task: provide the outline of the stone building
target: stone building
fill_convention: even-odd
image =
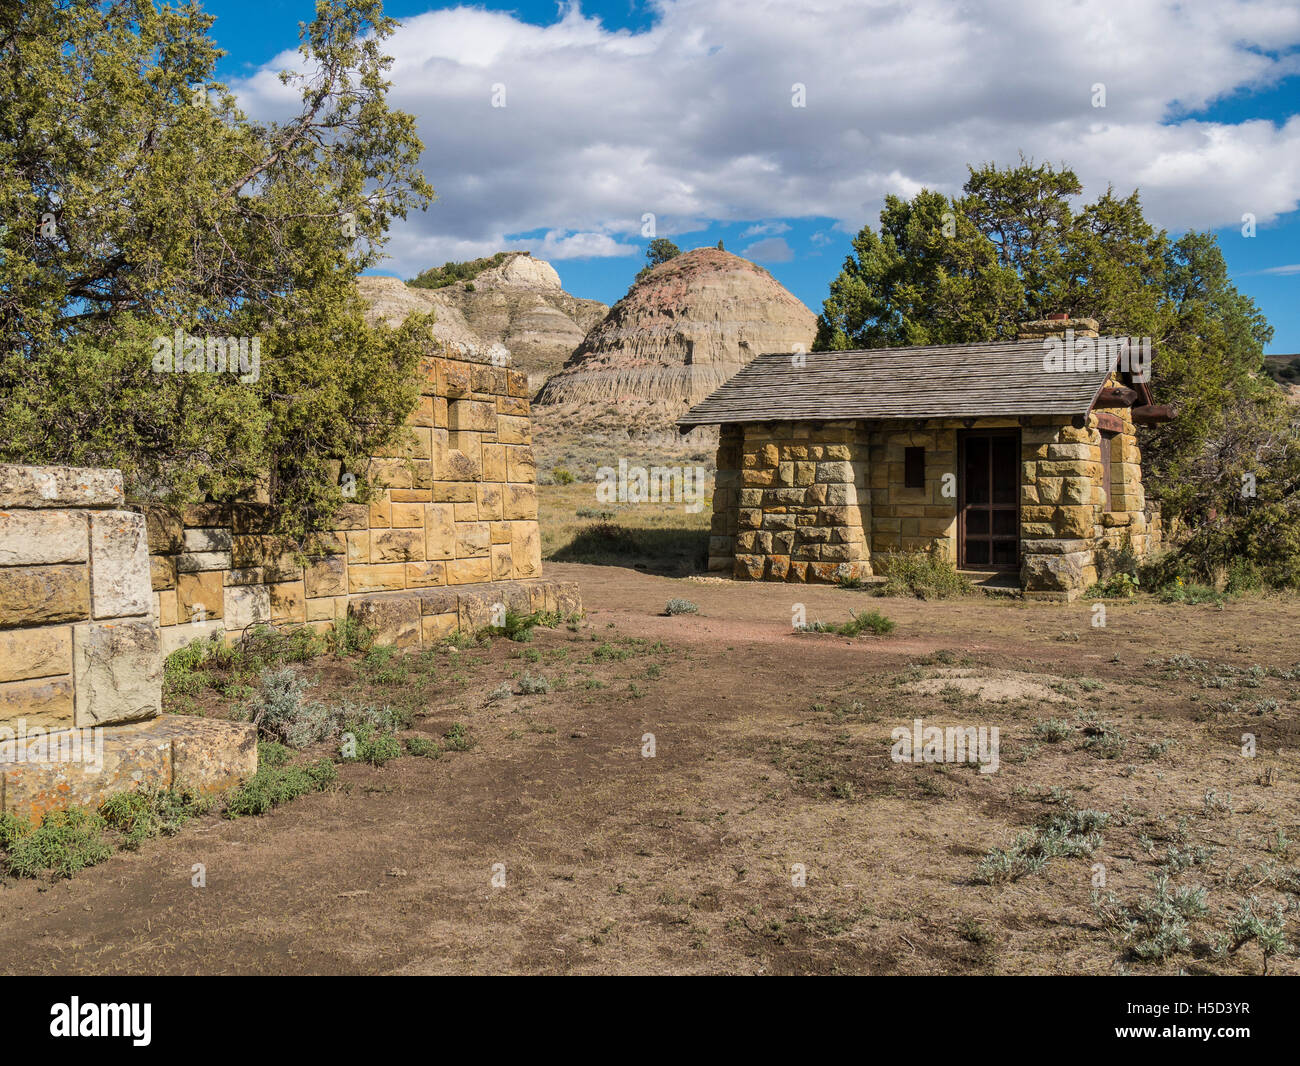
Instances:
[[[1158,545],[1159,507],[1144,494],[1137,427],[1172,418],[1170,409],[1154,404],[1141,360],[1151,352],[1134,341],[1099,339],[1095,320],[1062,316],[1023,325],[1017,342],[761,355],[678,421],[683,433],[704,424],[721,426],[708,567],[742,579],[829,582],[870,576],[881,553],[935,551],[964,571],[1014,574],[1027,595],[1072,599],[1096,580],[1102,552],[1126,549],[1141,557]]]

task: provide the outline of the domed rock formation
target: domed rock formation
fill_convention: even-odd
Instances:
[[[625,420],[633,432],[667,430],[686,408],[704,398],[760,353],[809,350],[816,332],[816,316],[760,266],[721,250],[702,247],[662,263],[640,279],[586,336],[563,368],[549,379],[535,400],[536,415],[588,423]]]
[[[531,388],[535,389],[568,358],[590,328],[603,317],[608,308],[597,301],[574,298],[562,289],[559,275],[549,263],[525,253],[507,253],[499,264],[486,268],[472,278],[434,289],[411,286],[393,278],[365,277],[358,280],[361,293],[370,302],[375,314],[392,322],[399,321],[411,310],[437,311],[434,334],[448,344],[466,344],[486,350],[499,343],[511,352],[513,366],[529,372]]]

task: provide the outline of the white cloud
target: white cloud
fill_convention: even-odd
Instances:
[[[1300,264],[1288,264],[1269,268],[1265,268],[1258,270],[1244,272],[1244,276],[1256,276],[1260,275],[1279,276],[1288,276],[1300,274]]]
[[[788,232],[791,228],[787,223],[776,221],[778,222],[767,222],[754,224],[746,228],[741,234],[742,238],[754,236],[773,234],[782,234]]]
[[[762,240],[750,245],[742,251],[742,256],[758,262],[790,262],[794,257],[793,252],[788,243],[783,237],[775,237]]]
[[[565,235],[557,231],[550,231],[540,240],[529,239],[513,242],[516,246],[532,251],[535,256],[549,260],[616,257],[642,254],[640,246],[633,244],[622,244],[606,234],[588,232]]]
[[[412,17],[384,47],[394,57],[392,103],[416,115],[426,148],[423,165],[440,201],[396,227],[389,247],[395,271],[409,275],[432,263],[521,245],[547,258],[620,254],[640,237],[641,216],[653,211],[660,236],[686,233],[708,221],[832,217],[836,231],[851,233],[877,216],[885,194],[911,195],[923,186],[956,193],[971,162],[1014,163],[1019,153],[1074,166],[1091,197],[1112,183],[1123,194],[1140,185],[1149,218],[1172,229],[1238,224],[1247,211],[1263,225],[1300,205],[1300,116],[1285,122],[1207,123],[1177,117],[1242,89],[1260,89],[1300,70],[1300,7],[1291,0],[1224,0],[1196,5],[1097,0],[1060,5],[1025,0],[978,6],[950,0],[655,0],[659,18],[647,32],[611,31],[573,6],[552,26],[526,24],[507,14],[463,6]],[[289,53],[235,88],[250,114],[284,114],[287,98],[271,71],[297,62]],[[791,107],[791,85],[806,85],[806,107]],[[546,231],[540,242],[511,242],[507,234]],[[1106,85],[1106,108],[1092,108],[1094,83]],[[506,87],[506,108],[490,106],[496,84]]]

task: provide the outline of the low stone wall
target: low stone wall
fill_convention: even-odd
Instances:
[[[151,717],[161,710],[161,674],[158,632],[149,615],[152,604],[144,517],[125,508],[121,475],[118,471],[0,465],[0,724],[21,717],[34,727],[61,728],[102,725]]]
[[[38,819],[47,811],[77,803],[95,804],[111,793],[144,784],[187,785],[206,792],[233,785],[256,769],[255,734],[252,725],[181,717],[161,718],[162,654],[158,627],[150,613],[154,602],[144,516],[124,508],[122,474],[114,470],[0,465],[0,810]]]
[[[265,533],[265,507],[256,503],[198,505],[182,512],[160,507],[146,508],[154,614],[161,629],[164,653],[210,632],[238,633],[255,624],[299,624],[327,630],[348,612],[375,623],[375,597],[386,595],[414,606],[437,598],[416,595],[428,589],[469,590],[466,601],[494,600],[497,584],[540,580],[541,562],[527,379],[524,373],[473,358],[443,356],[424,361],[420,402],[409,421],[409,442],[372,460],[370,471],[389,486],[371,503],[344,506],[332,530],[313,537],[301,550]],[[443,601],[454,606],[418,626],[420,642],[442,639],[459,613],[455,595]],[[408,643],[408,629],[380,630],[380,640]],[[577,611],[576,590],[566,590],[563,600]]]

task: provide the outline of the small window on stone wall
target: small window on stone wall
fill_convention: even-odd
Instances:
[[[925,485],[925,447],[906,447],[905,451],[904,464],[904,487],[910,489],[923,489]]]
[[[1105,496],[1105,510],[1108,512],[1113,510],[1112,501],[1112,444],[1115,434],[1103,431],[1100,435],[1100,457],[1102,468],[1103,488]]]

